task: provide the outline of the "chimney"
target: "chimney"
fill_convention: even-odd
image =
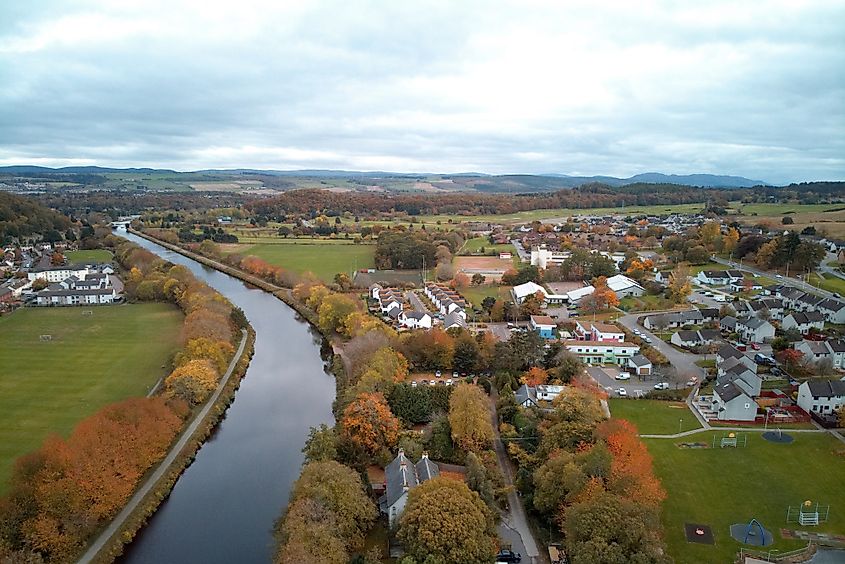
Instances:
[[[429,457],[427,452],[425,451],[423,451],[421,457],[421,459],[426,460],[428,460]]]

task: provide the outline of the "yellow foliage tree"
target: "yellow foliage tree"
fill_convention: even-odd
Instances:
[[[168,396],[180,398],[193,405],[203,402],[216,387],[219,374],[210,361],[206,359],[199,359],[190,361],[174,370],[165,380],[165,391]]]
[[[469,384],[460,384],[454,390],[450,397],[448,418],[451,428],[452,439],[465,451],[477,451],[489,447],[494,435],[492,426],[488,399],[480,387]]]

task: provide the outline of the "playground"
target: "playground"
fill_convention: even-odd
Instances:
[[[663,506],[662,516],[669,553],[677,563],[730,562],[741,547],[785,552],[801,548],[807,544],[800,534],[783,536],[780,530],[845,534],[845,489],[841,484],[841,476],[845,475],[845,445],[828,434],[790,432],[791,442],[767,440],[757,433],[718,431],[704,432],[684,438],[687,443],[699,443],[702,448],[679,448],[674,439],[644,439],[653,457],[655,470],[669,496]],[[818,513],[819,525],[809,524]],[[732,531],[743,538],[739,541],[732,539]]]

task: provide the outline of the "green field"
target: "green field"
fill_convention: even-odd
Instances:
[[[640,434],[671,434],[700,428],[700,425],[685,403],[643,399],[632,399],[610,398],[608,402],[612,418],[625,419],[635,424]]]
[[[254,255],[282,268],[297,273],[311,272],[326,282],[331,282],[337,273],[344,272],[350,275],[356,269],[374,267],[374,258],[375,246],[369,245],[333,242],[327,243],[322,241],[312,244],[301,242],[294,243],[264,243],[248,246],[239,245],[236,250],[245,255]]]
[[[458,254],[463,255],[479,254],[484,247],[485,254],[496,254],[502,251],[516,252],[512,244],[490,244],[489,240],[485,237],[478,237],[467,240]]]
[[[68,251],[65,256],[70,264],[94,262],[99,263],[107,263],[112,261],[112,255],[110,251],[103,249],[94,249],[90,250]]]
[[[677,446],[679,439],[644,439],[653,458],[655,470],[669,496],[663,505],[663,523],[670,554],[677,564],[697,564],[703,562],[731,562],[741,545],[729,536],[729,526],[735,523],[747,523],[754,517],[774,534],[774,544],[768,548],[783,552],[803,547],[807,542],[782,539],[780,528],[799,529],[798,523],[786,524],[786,508],[808,500],[831,506],[829,522],[807,530],[845,534],[845,490],[842,486],[842,478],[845,474],[845,445],[825,433],[793,433],[794,442],[790,444],[777,444],[765,441],[759,433],[748,433],[747,448],[684,449]],[[715,538],[715,545],[690,544],[685,539],[683,529],[684,523],[711,525]],[[710,444],[713,436],[722,437],[723,432],[704,432],[685,437],[683,441]]]
[[[842,295],[845,295],[845,280],[834,276],[816,273],[812,273],[808,278],[808,282],[813,286],[819,287],[824,290]]]
[[[512,286],[488,285],[472,286],[460,290],[461,295],[476,308],[480,309],[483,299],[488,296],[492,296],[498,300],[511,301],[512,299],[510,292]]]
[[[107,404],[129,397],[146,395],[159,378],[164,375],[172,354],[177,348],[182,315],[178,309],[168,304],[132,304],[115,306],[52,308],[24,308],[0,319],[0,358],[2,362],[0,373],[0,494],[5,489],[13,461],[18,457],[38,447],[50,433],[67,435],[79,421]],[[52,341],[42,341],[40,335],[52,335]],[[83,315],[82,311],[93,311],[92,315]]]

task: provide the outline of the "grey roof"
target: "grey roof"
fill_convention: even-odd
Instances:
[[[714,319],[719,317],[719,309],[715,308],[703,308],[698,310],[700,315],[704,318],[709,318]]]
[[[839,300],[831,299],[826,299],[818,304],[817,303],[818,307],[831,311],[836,312],[840,310],[845,307],[845,303]]]
[[[748,319],[741,322],[741,326],[742,325],[751,329],[758,329],[766,325],[770,325],[768,321],[755,317],[753,317]]]
[[[405,317],[407,318],[419,320],[429,315],[427,312],[414,311],[410,311],[405,313]]]
[[[726,369],[724,373],[731,375],[742,375],[747,372],[756,375],[756,372],[753,371],[745,365],[740,362],[737,362],[732,366]]]
[[[420,484],[415,466],[405,455],[404,451],[400,449],[396,458],[388,464],[385,470],[385,481],[386,485],[385,496],[385,500],[388,507],[392,505],[408,490]]]
[[[402,311],[400,307],[396,305],[395,305],[387,311],[388,318],[389,317],[393,319],[398,319],[398,318]]]
[[[787,316],[792,318],[797,324],[801,325],[820,322],[824,321],[824,316],[818,312],[813,311],[809,312],[794,312]]]
[[[839,380],[808,380],[807,383],[811,394],[815,397],[826,397],[845,396],[845,381]]]
[[[523,384],[515,393],[515,398],[518,405],[523,405],[527,402],[537,405],[536,389]]]
[[[822,341],[804,340],[801,344],[810,350],[812,354],[816,355],[829,354],[829,350],[826,342]]]
[[[461,316],[457,314],[457,310],[445,315],[444,322],[444,326],[449,327],[456,325],[464,328],[468,327],[465,321]]]
[[[713,329],[703,329],[698,332],[701,338],[706,341],[711,341],[720,338],[720,331]]]
[[[729,402],[739,397],[744,395],[748,397],[742,389],[732,382],[728,382],[720,385],[714,388],[714,393],[718,395],[725,403]]]
[[[640,367],[647,366],[651,364],[651,362],[648,358],[641,354],[637,354],[630,358],[630,362],[634,364],[635,366]]]
[[[108,288],[106,289],[80,289],[58,290],[44,290],[37,293],[37,297],[48,297],[55,296],[59,297],[64,296],[72,296],[77,295],[81,296],[90,295],[109,295],[114,293],[113,288]]]
[[[438,465],[429,459],[427,453],[423,453],[422,457],[415,467],[419,484],[421,483],[439,476],[439,469]]]
[[[739,358],[744,356],[744,354],[736,349],[736,348],[728,344],[726,344],[718,349],[717,355],[724,359],[735,358]]]
[[[720,325],[722,325],[729,328],[735,328],[737,323],[737,319],[735,317],[731,316],[726,316],[720,320]]]
[[[834,340],[828,341],[828,345],[834,353],[840,353],[845,352],[845,340],[841,339]]]

